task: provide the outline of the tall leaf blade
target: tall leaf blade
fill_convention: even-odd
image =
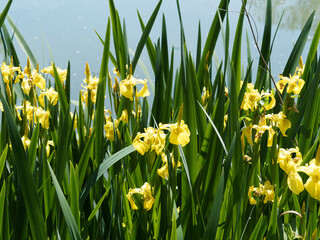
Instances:
[[[37,64],[37,63],[36,59],[27,43],[20,32],[15,24],[12,19],[8,16],[7,17],[8,21],[11,28],[15,35],[16,40],[17,40],[26,56],[29,57],[29,58],[31,62],[32,68],[36,68]]]
[[[289,76],[290,73],[292,76],[295,70],[298,65],[299,60],[301,56],[306,42],[308,38],[308,35],[310,31],[315,13],[316,12],[313,12],[308,19],[298,38],[296,43],[290,55],[286,65],[284,69],[283,74],[285,76]]]
[[[231,0],[221,0],[218,9],[222,9],[220,10],[216,14],[212,22],[205,44],[202,54],[197,73],[197,76],[200,84],[198,85],[202,86],[202,81],[204,74],[205,70],[205,66],[207,55],[208,53],[208,59],[211,59],[213,54],[214,50],[218,37],[221,27],[221,25],[219,19],[219,14],[222,20],[223,20],[226,14],[228,5],[230,1]]]
[[[145,44],[148,38],[148,37],[153,25],[159,11],[160,7],[162,3],[162,0],[160,0],[152,14],[146,26],[140,39],[136,49],[135,54],[132,61],[132,71],[133,73],[137,64],[142,51]]]
[[[47,161],[48,166],[53,182],[54,188],[55,186],[57,196],[64,216],[68,227],[71,239],[75,240],[80,239],[78,240],[82,239],[80,233],[79,229],[78,229],[77,225],[67,201],[64,196],[63,192],[55,175],[49,163]]]
[[[131,145],[129,146],[124,148],[103,161],[96,170],[95,170],[86,183],[82,192],[80,196],[80,208],[82,207],[86,198],[89,193],[90,190],[93,186],[106,171],[112,166],[126,156],[135,151],[136,151],[134,147]]]
[[[13,0],[9,0],[4,9],[1,13],[0,16],[0,26],[1,28],[3,24],[7,15]]]

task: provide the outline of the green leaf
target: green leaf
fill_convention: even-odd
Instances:
[[[153,12],[146,26],[140,39],[136,49],[135,54],[132,61],[132,73],[134,73],[135,68],[137,64],[142,51],[145,44],[148,38],[148,37],[153,25],[159,11],[162,1],[163,0],[160,0]]]
[[[221,0],[218,8],[219,10],[215,15],[215,16],[212,22],[205,44],[202,54],[198,69],[197,76],[198,79],[200,84],[198,85],[202,86],[202,80],[204,75],[206,60],[206,58],[211,60],[214,50],[219,34],[221,27],[220,21],[219,20],[219,16],[223,22],[223,20],[226,14],[228,5],[230,1],[231,0]]]
[[[106,196],[108,195],[109,191],[110,190],[106,190],[102,197],[100,198],[99,202],[98,202],[93,210],[87,220],[87,222],[90,222],[97,213],[101,206]]]
[[[6,182],[4,181],[1,189],[0,196],[0,212],[3,213],[4,213],[4,207],[6,196]],[[0,214],[0,238],[3,239],[3,230],[4,232],[3,227],[4,229],[3,224],[4,226],[3,221],[4,214]]]
[[[203,111],[209,121],[216,133],[226,154],[228,154],[228,152],[225,144],[224,141],[215,125],[211,119],[210,117],[205,110],[201,105],[199,102],[198,103],[200,107]]]
[[[262,213],[251,235],[249,240],[251,240],[262,239],[264,235],[266,230],[267,230],[268,222],[268,217],[263,214]]]
[[[73,132],[74,132],[73,126],[70,117],[71,119],[70,114],[65,114],[64,117],[61,113],[60,116],[60,120],[58,132],[58,143],[55,143],[56,153],[56,172],[57,178],[60,183],[62,182],[65,171],[67,160],[66,155],[67,157],[70,150],[71,137]],[[70,110],[65,110],[68,111]]]
[[[35,164],[37,149],[37,145],[39,138],[39,126],[40,124],[38,123],[32,134],[32,135],[28,151],[29,153],[30,170],[33,172]]]
[[[242,38],[243,24],[245,13],[244,11],[247,0],[243,0],[241,9],[241,13],[240,13],[238,22],[234,39],[233,50],[232,52],[231,63],[234,68],[235,77],[235,81],[234,82],[237,95],[239,94],[240,90],[241,69],[241,50]]]
[[[53,69],[55,82],[55,86],[57,93],[58,91],[59,100],[63,114],[65,115],[68,107],[69,105],[67,99],[66,93],[63,87],[58,73],[56,67],[54,63],[53,64]]]
[[[72,162],[70,160],[70,196],[71,200],[70,203],[70,207],[74,217],[75,221],[77,225],[78,229],[80,229],[80,220],[79,201],[79,177],[73,166]]]
[[[0,180],[2,175],[2,174],[6,160],[8,150],[8,146],[7,144],[1,155],[0,160]]]
[[[82,186],[83,181],[87,171],[87,168],[90,155],[92,151],[93,144],[95,137],[95,129],[93,129],[93,130],[88,141],[86,143],[84,151],[83,151],[78,165],[77,170],[79,177],[79,186]]]
[[[10,8],[11,4],[13,0],[9,0],[5,7],[0,16],[0,26],[1,28],[3,24]]]
[[[267,82],[265,82],[267,74],[266,75],[267,71],[265,64],[266,63],[268,64],[271,53],[271,47],[270,45],[271,41],[272,21],[272,4],[271,0],[268,0],[266,10],[264,30],[261,47],[261,55],[259,61],[255,86],[255,89],[261,90],[264,89],[268,89],[264,87],[266,83]]]
[[[80,207],[81,209],[83,205],[86,198],[89,193],[90,190],[93,186],[104,173],[112,166],[126,156],[135,151],[136,151],[134,147],[131,145],[124,148],[103,161],[96,170],[95,170],[86,183],[82,192],[80,196]]]
[[[212,239],[216,234],[220,217],[220,212],[222,204],[224,192],[224,171],[222,171],[222,173],[220,177],[219,185],[217,191],[215,195],[214,201],[211,209],[210,214],[204,235],[203,239]]]
[[[155,70],[156,52],[153,44],[149,36],[147,38],[146,45],[150,62],[154,72],[155,72]],[[144,31],[145,27],[145,26],[141,17],[139,13],[139,11],[137,11],[138,16],[140,24],[142,31]]]
[[[82,239],[80,233],[73,215],[66,199],[64,195],[57,179],[49,163],[50,162],[47,162],[50,173],[52,177],[54,188],[55,186],[57,196],[60,204],[61,209],[65,219],[66,223],[68,227],[70,236],[72,240],[81,239]]]
[[[104,130],[103,131],[104,123],[104,102],[106,86],[106,80],[108,76],[108,56],[110,45],[110,20],[108,20],[108,22],[105,37],[105,42],[101,64],[99,78],[96,103],[95,120],[94,125],[96,130],[95,147],[95,152],[98,163],[102,162],[103,154],[103,142],[104,134],[103,136]]]
[[[34,69],[37,67],[37,63],[36,59],[28,45],[20,32],[13,21],[8,15],[7,17],[8,21],[11,28],[15,35],[16,40],[17,40],[26,56],[27,57],[30,59],[32,68]],[[11,0],[10,2],[12,2]]]
[[[298,66],[299,60],[301,56],[310,31],[315,13],[315,10],[310,16],[307,21],[303,29],[300,34],[298,39],[290,55],[286,65],[284,69],[283,74],[285,76],[289,76],[289,74],[293,75],[294,72],[297,66]]]

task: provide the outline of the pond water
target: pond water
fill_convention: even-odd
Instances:
[[[98,74],[100,66],[102,51],[102,45],[96,35],[94,29],[103,37],[105,32],[106,24],[109,13],[108,0],[95,0],[91,1],[83,0],[58,0],[54,1],[46,0],[22,0],[13,2],[9,14],[14,21],[34,53],[41,67],[48,66],[51,60],[55,61],[56,65],[65,69],[70,59],[72,76],[71,81],[73,99],[78,99],[78,95],[84,75],[85,62],[88,61],[91,71]],[[320,0],[303,1],[299,0],[272,0],[274,30],[284,9],[284,17],[277,36],[272,56],[272,72],[276,76],[281,72],[300,31],[311,12],[320,8]],[[220,1],[216,0],[186,0],[180,1],[183,21],[186,34],[187,46],[195,54],[198,24],[200,19],[204,40]],[[147,21],[158,1],[154,0],[116,0],[115,4],[121,18],[125,18],[127,29],[129,47],[134,50],[140,37],[141,32],[136,10],[138,9],[144,21]],[[169,41],[169,45],[174,46],[176,50],[176,56],[179,56],[180,47],[178,14],[176,8],[176,1],[170,0],[164,0],[160,12],[165,14]],[[266,0],[248,0],[248,9],[256,25],[256,33],[259,41],[262,40]],[[238,18],[242,0],[231,0],[229,4],[231,32],[233,32]],[[150,36],[154,43],[161,34],[161,28],[162,16],[159,14]],[[310,40],[317,24],[320,20],[320,14],[316,13],[312,30],[310,34]],[[259,60],[251,37],[251,50],[253,58]],[[18,51],[22,65],[25,65],[26,59],[21,50]],[[149,66],[147,53],[143,53],[141,59]],[[139,77],[144,78],[143,73],[137,69]],[[244,27],[249,31],[248,23]],[[217,54],[223,56],[218,49]],[[3,0],[0,5],[3,9]]]

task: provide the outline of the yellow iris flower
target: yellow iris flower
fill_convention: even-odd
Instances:
[[[144,133],[138,133],[133,141],[133,145],[138,152],[143,156],[151,147],[151,151],[155,151],[158,156],[164,148],[165,144],[166,135],[163,130],[167,130],[171,132],[169,139],[170,143],[177,145],[182,144],[180,145],[184,146],[189,143],[190,139],[190,132],[188,126],[181,120],[174,124],[159,124],[159,129],[155,129],[151,127],[146,128]]]
[[[62,70],[61,68],[57,67],[56,68],[57,72],[59,76],[60,80],[62,83],[66,80],[67,74],[67,70]],[[41,70],[42,73],[51,74],[54,78],[54,74],[53,65],[51,62],[51,66],[46,67]]]
[[[143,201],[144,209],[147,211],[149,211],[152,207],[155,200],[153,196],[152,195],[152,190],[150,185],[147,181],[141,188],[137,188],[131,189],[130,187],[128,194],[126,195],[130,203],[131,207],[133,210],[137,210],[138,208],[133,199],[132,200],[132,195],[135,194],[140,194]]]
[[[29,148],[31,141],[28,137],[24,135],[21,139],[22,142],[25,149],[26,151],[28,147]]]
[[[34,122],[39,121],[43,128],[47,129],[49,128],[49,124],[50,112],[48,111],[43,110],[41,107],[33,107],[29,101],[25,101],[24,105],[23,110],[24,115],[26,116],[29,122],[29,124],[34,121]]]
[[[86,85],[85,87],[82,83],[81,86],[86,89],[85,90],[81,90],[81,97],[83,103],[84,101],[87,105],[88,104],[88,100],[89,90],[90,92],[90,96],[91,102],[96,103],[96,98],[98,85],[99,79],[96,77],[92,77],[90,71],[90,69],[88,63],[86,63],[86,67],[85,71],[86,79],[83,80],[83,81]]]
[[[4,82],[8,84],[12,82],[12,80],[14,77],[14,73],[16,72],[20,73],[20,67],[14,67],[13,65],[13,61],[11,58],[11,61],[9,65],[6,65],[6,64],[4,61],[1,66],[1,71]],[[18,79],[20,78],[16,77],[15,82],[16,83],[20,80]]]
[[[144,155],[151,147],[151,151],[155,151],[157,155],[161,153],[165,145],[165,141],[166,135],[161,129],[155,129],[151,127],[149,127],[144,131],[146,132],[142,133],[138,132],[138,133],[133,141],[133,145],[138,152],[142,155]]]
[[[320,147],[318,147],[316,158],[310,161],[309,165],[300,168],[304,168],[301,171],[305,172],[309,177],[307,181],[304,186],[310,195],[312,197],[320,201]]]
[[[43,110],[41,107],[37,107],[39,108],[36,108],[35,112],[34,112],[36,120],[38,120],[40,124],[41,124],[43,128],[48,129],[49,127],[49,122],[50,112],[48,111]]]
[[[284,170],[287,174],[288,175],[287,182],[290,190],[297,195],[302,191],[304,190],[303,182],[301,177],[298,173],[298,171],[302,171],[302,167],[299,167],[302,161],[302,156],[300,152],[298,147],[294,148],[286,149],[280,148],[278,159],[277,161],[279,164],[280,168]]]
[[[265,205],[268,201],[273,202],[274,200],[275,195],[274,190],[274,186],[268,181],[267,181],[263,184],[259,184],[259,187],[250,186],[249,188],[248,195],[249,201],[251,205],[253,205],[257,204],[256,197],[260,198],[263,197],[263,202]]]
[[[273,92],[270,92],[272,93],[262,91],[261,94],[255,89],[254,88],[253,84],[249,83],[248,82],[246,91],[245,93],[240,107],[244,110],[248,110],[249,109],[253,111],[257,108],[260,103],[261,100],[264,99],[269,99],[262,105],[264,106],[266,110],[268,110],[272,109],[275,105],[276,102],[274,96]]]
[[[49,90],[48,88],[47,91],[42,92],[39,96],[38,98],[39,102],[43,108],[44,106],[44,96],[46,96],[51,106],[52,104],[52,106],[56,105],[59,98],[58,97],[58,92],[56,92],[51,86]]]
[[[171,144],[177,145],[182,144],[180,145],[184,146],[190,142],[190,132],[188,127],[184,122],[182,119],[180,123],[170,124],[171,133],[170,136],[169,140]]]
[[[202,99],[202,103],[205,104],[206,100],[210,97],[210,93],[209,90],[205,89],[207,88],[205,87],[204,86],[201,98]]]
[[[52,140],[48,140],[46,146],[46,153],[48,158],[50,154],[50,146],[54,147],[54,144]]]
[[[164,164],[161,168],[157,170],[158,175],[163,178],[167,180],[168,180],[169,176],[168,161],[167,156],[163,151],[161,154],[162,161]],[[179,160],[177,164],[176,164],[173,157],[173,154],[170,154],[172,162],[172,168],[175,169],[181,166],[181,162]]]
[[[37,69],[31,69],[30,59],[28,58],[27,64],[22,75],[23,79],[21,85],[21,87],[23,91],[28,96],[31,89],[34,86],[36,86],[42,90],[45,90],[45,85],[46,85],[44,77],[38,72],[39,65],[38,64]]]
[[[246,127],[242,130],[242,136],[245,136],[247,140],[250,145],[253,145],[252,136],[252,129],[256,129],[257,131],[255,135],[254,140],[256,143],[261,137],[265,131],[268,131],[268,140],[267,147],[271,147],[273,143],[273,137],[275,133],[273,127],[275,127],[279,128],[283,136],[287,136],[285,132],[286,132],[287,129],[291,127],[291,123],[287,118],[286,120],[286,115],[281,112],[277,113],[279,114],[268,114],[263,118],[259,121],[258,126],[257,124],[253,125],[251,123]]]
[[[255,136],[255,142],[259,142],[258,141],[261,137],[265,131],[268,131],[268,137],[267,146],[270,147],[272,146],[273,142],[273,137],[275,133],[275,132],[272,127],[273,126],[268,126],[266,122],[266,119],[262,118],[264,119],[261,119],[258,125],[253,125],[252,128],[257,130],[257,132]]]
[[[289,129],[291,127],[291,123],[287,118],[286,120],[286,116],[282,111],[277,114],[269,114],[265,116],[265,118],[270,120],[272,126],[275,126],[279,128],[283,136],[288,136],[285,133],[287,129]]]
[[[104,126],[104,128],[106,132],[106,138],[110,140],[110,141],[114,141],[114,136],[115,128],[118,135],[120,135],[119,130],[117,129],[119,125],[120,121],[122,121],[126,123],[128,123],[128,117],[127,110],[122,111],[122,114],[120,118],[113,121],[112,122],[111,116],[111,112],[108,110],[105,111],[105,112],[110,114],[110,116],[106,117],[105,115],[106,123]]]
[[[303,87],[305,83],[306,82],[302,79],[301,79],[299,75],[295,75],[291,76],[290,74],[289,78],[281,75],[279,75],[280,79],[276,84],[277,87],[280,92],[282,93],[287,84],[288,85],[287,89],[287,93],[291,93],[292,92],[295,94],[299,94]]]
[[[150,95],[147,84],[147,80],[137,79],[135,78],[131,75],[130,75],[125,79],[123,79],[120,83],[120,93],[131,101],[133,101],[133,98],[134,86],[141,84],[143,85],[141,89],[137,94],[138,97],[145,97]]]

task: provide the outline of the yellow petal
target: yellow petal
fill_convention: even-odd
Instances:
[[[138,97],[145,97],[150,95],[150,93],[148,89],[148,87],[146,83],[146,80],[143,84],[143,87],[142,88],[137,94]]]
[[[265,110],[269,110],[271,109],[275,106],[276,102],[275,98],[273,94],[273,92],[271,93],[266,93],[265,92],[264,97],[268,97],[272,99],[270,100],[268,105],[264,107],[267,109]]]
[[[303,182],[301,177],[300,176],[297,172],[293,171],[288,176],[288,180],[287,178],[289,188],[293,193],[297,195],[304,190]]]
[[[37,73],[35,73],[33,77],[33,84],[40,88],[40,89],[44,90],[45,88],[45,80],[42,76],[41,74]]]
[[[130,203],[131,207],[133,210],[137,210],[138,208],[132,198],[132,194],[133,194],[131,189],[129,189],[129,193],[126,195]]]
[[[26,79],[24,79],[21,84],[21,87],[23,91],[26,95],[30,95],[29,94],[31,88],[28,80]]]
[[[278,127],[280,130],[283,136],[288,136],[285,133],[287,129],[291,128],[291,122],[287,119],[279,119],[278,122]]]
[[[180,125],[176,124],[171,124],[170,129],[171,127],[171,132],[169,140],[170,140],[170,143],[177,145],[182,144],[180,145],[184,146],[189,143],[190,139],[190,132],[187,125],[186,124],[185,125],[183,120],[182,119]]]
[[[150,144],[144,143],[146,142],[140,140],[141,135],[139,132],[132,143],[134,147],[141,155],[143,155],[148,151],[150,146],[148,145]]]
[[[252,138],[252,124],[250,124],[250,125],[244,128],[242,132],[242,133],[246,138],[249,144],[252,145],[253,145]]]
[[[257,204],[257,202],[252,196],[253,191],[254,193],[254,187],[252,186],[249,187],[248,195],[249,201],[251,205],[253,205]]]
[[[157,170],[158,175],[163,178],[167,180],[168,180],[169,175],[167,163],[165,163],[165,165]]]
[[[258,103],[261,99],[261,98],[260,94],[256,91],[252,92],[245,92],[241,106],[241,109],[245,110],[249,110],[247,109],[253,110],[257,107]]]
[[[133,101],[133,83],[129,80],[128,80],[125,79],[120,82],[120,93],[127,98],[131,100],[129,101]]]
[[[108,122],[104,125],[104,129],[106,132],[106,138],[111,141],[114,141],[114,126],[112,121],[106,121]]]
[[[312,177],[309,177],[309,178],[304,186],[305,186],[306,189],[310,195],[312,197],[320,201],[320,182],[318,181],[316,182],[312,180]]]
[[[267,146],[270,147],[273,145],[273,137],[275,133],[273,129],[272,128],[271,126],[268,130],[268,141]]]

